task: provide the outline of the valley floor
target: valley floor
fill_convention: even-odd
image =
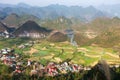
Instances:
[[[0,48],[1,48],[0,52],[0,57],[1,61],[0,64],[2,69],[4,70],[0,71],[0,74],[3,75],[3,73],[7,74],[10,76],[11,73],[10,72],[12,71],[14,72],[12,72],[15,76],[17,71],[17,73],[23,73],[27,75],[32,75],[40,73],[38,72],[39,70],[45,72],[44,75],[50,76],[54,76],[64,74],[66,74],[70,72],[74,73],[84,71],[83,74],[78,74],[81,75],[85,75],[86,73],[85,74],[86,70],[88,72],[92,70],[92,68],[98,64],[98,62],[103,60],[107,62],[107,63],[104,64],[109,64],[109,67],[114,68],[112,67],[119,68],[120,66],[120,58],[118,52],[117,52],[111,48],[104,48],[97,46],[81,46],[83,47],[77,46],[73,46],[68,42],[52,43],[45,40],[38,40],[20,39],[6,39],[2,40],[1,38],[0,45],[1,45]],[[8,69],[8,71],[4,72],[2,72],[6,69]],[[40,69],[38,69],[38,66],[40,66]],[[43,73],[42,73],[40,74],[42,77]],[[11,68],[10,71],[9,71],[9,67]],[[65,78],[64,80],[66,80]]]

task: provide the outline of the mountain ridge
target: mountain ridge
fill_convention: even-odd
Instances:
[[[33,15],[38,17],[42,19],[46,19],[47,18],[52,19],[62,16],[66,16],[64,17],[70,18],[74,17],[80,19],[84,21],[90,21],[94,19],[95,18],[100,17],[109,16],[108,14],[97,9],[93,6],[84,7],[80,6],[72,6],[58,5],[59,4],[54,5],[50,5],[42,7],[34,6],[30,6],[26,4],[25,4],[21,3],[23,4],[18,4],[18,7],[17,5],[10,7],[12,6],[3,7],[1,11],[5,12],[7,15],[12,14],[10,13],[15,13],[19,15],[26,14]],[[100,13],[102,14],[97,14]],[[1,5],[0,7],[2,7]]]

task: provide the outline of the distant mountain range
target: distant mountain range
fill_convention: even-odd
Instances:
[[[5,14],[8,15],[12,13],[15,13],[19,15],[27,14],[36,16],[37,17],[43,19],[53,19],[57,18],[61,16],[63,16],[67,18],[75,18],[79,19],[83,21],[90,21],[98,17],[102,17],[106,16],[108,17],[112,16],[107,13],[103,11],[101,11],[92,6],[85,7],[77,6],[71,6],[69,7],[64,5],[60,5],[56,4],[57,5],[51,5],[43,7],[36,7],[35,5],[35,7],[22,3],[21,3],[17,5],[1,4],[0,5],[0,14],[1,12],[0,17],[3,18],[4,18]]]
[[[120,17],[120,9],[119,11],[120,7],[120,4],[115,4],[111,5],[102,5],[96,8],[98,9],[102,11],[102,12],[106,12],[111,15],[114,16]]]
[[[35,16],[26,14],[24,15],[22,15],[20,16],[14,13],[13,13],[7,16],[3,19],[0,21],[2,22],[8,26],[10,28],[17,28],[24,23],[29,20],[32,20],[36,22],[41,20]]]

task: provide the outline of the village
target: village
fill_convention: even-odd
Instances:
[[[90,70],[90,67],[83,67],[82,65],[72,64],[68,62],[64,62],[59,64],[53,63],[55,62],[50,62],[45,66],[36,61],[32,61],[28,59],[28,61],[24,62],[22,60],[21,56],[19,54],[15,54],[14,52],[15,50],[13,49],[8,48],[4,49],[1,49],[0,52],[0,57],[1,63],[6,65],[10,67],[12,68],[10,69],[12,69],[14,73],[22,73],[24,70],[21,69],[24,68],[22,69],[32,67],[31,72],[30,71],[31,75],[36,74],[40,71],[42,70],[42,71],[41,75],[42,74],[43,77],[43,74],[42,73],[45,73],[44,72],[48,75],[46,76],[55,76],[61,74],[66,74],[68,72],[78,72],[84,70]]]
[[[93,67],[80,65],[72,63],[71,63],[68,61],[62,62],[58,64],[58,63],[53,62],[49,62],[45,65],[43,65],[39,62],[35,61],[33,61],[29,59],[27,61],[23,61],[25,60],[21,57],[23,56],[15,53],[15,49],[5,48],[6,49],[1,49],[0,52],[0,62],[5,65],[7,65],[12,71],[12,76],[20,76],[22,74],[24,75],[27,69],[29,69],[29,76],[34,77],[52,76],[57,76],[62,74],[66,74],[70,72],[75,73],[73,72],[78,72],[76,73],[86,71],[92,70],[90,69]],[[119,68],[118,67],[120,66],[118,65],[111,65],[111,67]],[[24,48],[24,46],[20,47],[19,45],[20,48]]]

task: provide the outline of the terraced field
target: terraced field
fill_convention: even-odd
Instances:
[[[94,66],[98,61],[102,59],[106,60],[109,64],[120,64],[120,59],[117,53],[118,52],[116,52],[113,50],[109,48],[105,48],[90,46],[78,47],[80,46],[76,47],[75,47],[69,44],[71,43],[67,42],[55,43],[50,43],[46,41],[43,41],[43,42],[36,44],[31,48],[33,48],[38,52],[33,53],[30,58],[33,60],[38,60],[42,63],[46,63],[50,61],[52,61],[58,63],[66,60],[70,60],[71,63],[81,64],[89,66]]]
[[[94,66],[98,61],[102,59],[106,60],[109,64],[120,64],[120,59],[117,52],[115,51],[111,48],[105,48],[93,46],[87,46],[79,47],[79,46],[77,47],[73,46],[68,42],[52,43],[49,42],[45,40],[43,41],[38,42],[40,43],[36,43],[31,47],[30,47],[23,49],[18,49],[17,46],[21,45],[19,44],[24,44],[28,42],[29,40],[30,39],[25,40],[27,39],[9,39],[7,40],[3,39],[5,40],[0,40],[0,49],[8,47],[10,48],[14,48],[16,51],[16,53],[26,54],[30,56],[29,58],[32,60],[38,61],[42,63],[42,64],[46,64],[47,62],[52,61],[58,63],[62,62],[63,61],[69,60],[72,63],[80,64],[90,66]]]

